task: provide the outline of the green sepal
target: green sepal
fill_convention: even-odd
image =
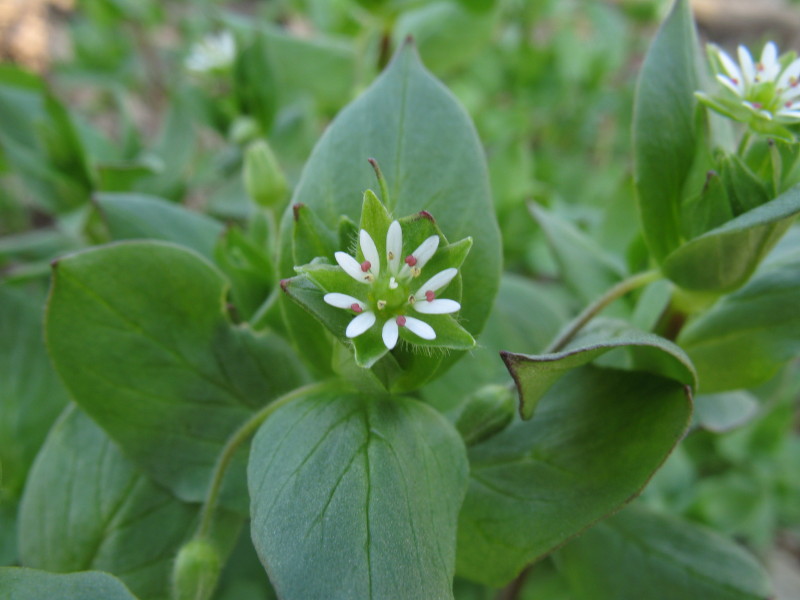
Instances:
[[[295,265],[302,265],[311,262],[314,258],[321,257],[332,259],[337,246],[335,236],[318,217],[313,210],[304,204],[300,203],[292,206],[293,214],[292,249]]]
[[[386,254],[385,242],[388,229],[392,221],[390,214],[372,190],[368,189],[364,193],[360,223],[360,229],[369,232],[369,233],[376,245],[379,255],[383,258]],[[364,258],[359,246],[357,257],[360,262]],[[386,267],[382,259],[381,269]],[[405,242],[406,231],[404,229],[403,233]]]
[[[768,202],[770,198],[768,191],[763,182],[738,155],[732,154],[725,157],[722,161],[722,175],[727,191],[731,207],[733,211],[733,216],[737,216]]]

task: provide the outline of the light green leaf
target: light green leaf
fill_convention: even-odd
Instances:
[[[752,394],[742,390],[713,394],[701,394],[695,397],[695,421],[701,428],[718,433],[725,432],[736,428],[748,422],[757,415],[760,405],[758,399]]]
[[[733,290],[743,285],[750,277],[760,262],[790,226],[794,216],[800,213],[800,185],[768,202],[743,214],[719,227],[691,240],[667,256],[662,265],[663,273],[682,288],[695,291],[711,291],[720,293]]]
[[[31,471],[20,511],[20,552],[23,565],[58,572],[100,570],[117,574],[132,591],[143,598],[164,598],[168,596],[169,577],[174,557],[196,518],[197,508],[177,501],[167,492],[157,486],[126,458],[100,428],[78,409],[69,407],[51,432]]]
[[[622,322],[607,320],[596,320],[592,327],[587,329],[561,352],[539,355],[528,355],[502,351],[501,355],[516,383],[520,394],[520,413],[523,419],[531,419],[538,403],[556,381],[572,369],[586,364],[614,350],[625,350],[624,354],[606,358],[615,359],[614,366],[622,368],[633,368],[669,377],[688,386],[696,387],[696,375],[690,360],[684,351],[672,342],[658,336],[636,330]]]
[[[500,434],[470,449],[470,486],[459,517],[457,565],[459,575],[495,586],[503,586],[530,563],[548,553],[601,518],[613,512],[640,491],[685,432],[692,407],[683,383],[650,374],[584,366],[568,372],[546,392],[532,421],[517,421]]]
[[[183,501],[200,501],[204,496],[213,466],[228,436],[259,407],[299,384],[303,377],[290,349],[275,335],[256,335],[246,327],[233,327],[223,314],[226,286],[223,276],[197,254],[177,246],[156,242],[125,242],[65,256],[56,263],[47,317],[47,341],[55,366],[76,402],[95,419],[135,462]],[[229,475],[230,492],[222,497],[226,505],[241,508],[244,501],[243,460],[235,460]]]
[[[263,424],[253,443],[248,472],[252,509],[252,537],[278,596],[286,600],[384,599],[405,600],[451,599],[455,557],[456,522],[467,479],[467,463],[463,444],[455,430],[441,415],[422,403],[409,399],[327,393],[307,396],[279,409]]]
[[[678,343],[685,349],[697,368],[700,390],[705,393],[717,392],[752,387],[769,379],[788,361],[800,355],[800,262],[792,261],[765,270],[739,291],[724,298],[720,302],[686,326],[678,337]]]
[[[649,248],[659,263],[681,242],[680,210],[685,180],[689,176],[694,160],[698,135],[695,118],[696,102],[694,92],[700,88],[697,65],[700,59],[694,25],[689,0],[678,0],[656,36],[647,54],[639,77],[635,99],[633,129],[635,176],[642,229]]]
[[[660,600],[685,600],[689,598],[708,600],[766,600],[773,598],[767,574],[754,558],[731,541],[710,530],[670,516],[655,514],[638,506],[629,508],[608,520],[597,525],[559,551],[557,563],[569,581],[576,600],[638,600],[656,597]]]
[[[67,574],[55,574],[27,568],[7,567],[0,567],[0,597],[8,598],[12,600],[40,600],[47,598],[62,600],[136,600],[123,583],[111,575],[100,572],[87,572]]]
[[[207,258],[212,258],[215,245],[223,230],[223,225],[211,218],[160,198],[143,194],[125,193],[104,193],[95,195],[95,201],[99,207],[114,240],[149,239],[173,242],[194,250]]]

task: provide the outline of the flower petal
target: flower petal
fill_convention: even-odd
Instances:
[[[380,257],[374,241],[368,232],[362,229],[360,232],[359,237],[360,247],[366,261],[370,263],[369,273],[376,277],[380,274]]]
[[[413,308],[418,312],[424,314],[448,314],[456,312],[461,308],[459,303],[450,299],[434,299],[433,301],[421,300],[416,301],[413,305]]]
[[[749,87],[755,80],[756,73],[755,66],[749,51],[745,46],[740,45],[738,48],[738,55],[743,75],[745,88]]]
[[[788,65],[781,75],[778,81],[777,86],[779,90],[785,90],[793,86],[792,85],[793,81],[797,81],[798,77],[800,77],[800,57]],[[795,82],[795,90],[799,87]]]
[[[426,239],[412,254],[416,260],[416,267],[421,270],[425,265],[434,255],[438,247],[440,240],[439,235],[433,235]]]
[[[457,274],[458,270],[455,268],[449,268],[441,271],[430,278],[420,287],[415,296],[421,298],[425,296],[425,292],[430,291],[435,292],[449,284]]]
[[[351,296],[340,293],[328,293],[322,298],[326,303],[337,308],[350,309],[354,304],[359,306],[363,310],[366,306],[363,302]]]
[[[436,338],[436,334],[432,327],[423,321],[412,317],[406,316],[405,326],[413,333],[425,340],[432,340]]]
[[[361,266],[355,258],[344,252],[339,251],[334,254],[335,258],[340,267],[349,275],[354,279],[362,283],[369,283],[370,279],[367,273],[361,270]]]
[[[738,96],[743,96],[744,92],[743,88],[741,84],[737,84],[734,80],[726,76],[721,74],[717,74],[716,79],[726,87],[736,94]]]
[[[780,71],[780,65],[777,60],[778,56],[778,50],[776,44],[770,40],[763,48],[759,65],[761,69],[761,75],[762,81],[774,81]]]
[[[387,261],[389,270],[393,275],[397,275],[402,257],[402,230],[399,222],[395,220],[390,225],[387,234],[386,242],[387,256]]]
[[[742,73],[735,61],[723,50],[717,46],[713,46],[714,51],[716,52],[722,66],[731,80],[737,81],[741,83],[743,80]]]
[[[398,326],[394,318],[389,318],[384,324],[382,330],[382,335],[383,341],[387,349],[391,350],[395,347],[398,340],[399,330]]]
[[[362,334],[370,328],[376,322],[376,316],[371,310],[360,314],[350,321],[345,332],[346,337],[350,338],[354,338]]]

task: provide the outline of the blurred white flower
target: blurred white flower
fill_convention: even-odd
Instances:
[[[194,45],[185,61],[185,65],[188,70],[197,73],[206,73],[226,69],[232,66],[236,53],[236,47],[233,35],[227,30],[214,35],[210,35]]]

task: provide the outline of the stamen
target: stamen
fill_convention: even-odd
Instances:
[[[417,267],[412,267],[411,269],[412,277],[417,277],[421,274],[421,270]]]
[[[391,277],[389,283],[389,288],[392,289],[397,289],[398,285],[397,281],[396,281],[395,277]]]
[[[417,259],[412,255],[408,255],[405,259],[405,263],[410,267],[414,267],[417,263]]]
[[[388,253],[388,258],[390,261],[394,259],[394,253],[390,251]]]
[[[433,302],[434,298],[435,300],[435,295],[434,291],[430,290],[429,290],[425,292],[425,294],[426,300],[429,302]]]
[[[372,265],[371,265],[370,261],[365,260],[360,266],[361,270],[365,273],[369,271]]]
[[[740,82],[739,81],[737,78],[731,78],[731,80],[735,85],[739,85]]]
[[[408,297],[408,303],[412,305],[416,302],[416,299],[414,295],[413,294]]]
[[[383,300],[378,300],[377,304],[377,308],[380,310],[383,310],[386,306],[387,305],[387,301]]]
[[[396,319],[396,322],[398,326],[402,327],[406,325],[406,318],[402,315],[398,315]]]
[[[363,311],[362,307],[358,304],[357,303],[353,303],[350,308],[356,313],[360,313]]]
[[[764,71],[765,67],[764,67],[763,63],[759,62],[760,63],[757,63],[756,67],[758,71]]]
[[[761,103],[753,102],[752,105],[755,109],[760,110],[762,109],[762,105]]]

